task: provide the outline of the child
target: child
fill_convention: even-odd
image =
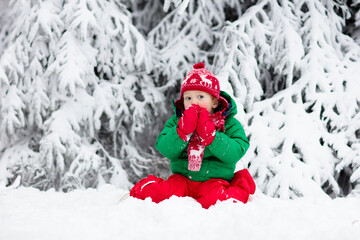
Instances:
[[[163,155],[171,160],[171,169],[174,174],[166,180],[150,175],[136,184],[130,191],[130,196],[141,199],[149,197],[156,203],[169,198],[174,195],[181,197],[190,196],[197,200],[204,208],[208,208],[217,202],[232,198],[246,203],[250,194],[255,193],[255,184],[252,177],[246,169],[234,173],[236,164],[249,148],[249,142],[241,125],[234,117],[237,112],[235,103],[228,94],[220,90],[219,83],[216,77],[209,71],[205,69],[203,63],[194,64],[194,68],[185,78],[181,86],[181,97],[174,103],[175,113],[167,122],[157,140],[156,147]]]

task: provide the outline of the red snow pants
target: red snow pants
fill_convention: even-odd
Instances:
[[[223,201],[231,198],[246,203],[248,200],[250,194],[254,194],[256,186],[254,181],[247,169],[243,169],[243,170],[236,172],[230,183],[228,181],[221,179],[211,179],[204,182],[192,181],[181,175],[177,174],[172,175],[166,180],[150,175],[137,183],[135,185],[130,191],[130,196],[143,200],[149,196],[153,202],[158,203],[173,196],[185,197],[188,196],[195,199],[206,209],[215,204],[218,200]]]

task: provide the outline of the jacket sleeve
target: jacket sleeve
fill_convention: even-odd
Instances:
[[[169,159],[171,160],[176,159],[178,159],[181,154],[186,148],[188,144],[188,142],[182,140],[177,133],[177,126],[179,118],[175,115],[173,115],[166,123],[164,128],[163,130],[158,137],[157,141],[155,145],[159,152]]]
[[[249,147],[249,141],[246,136],[245,132],[242,126],[239,121],[233,118],[231,121],[231,124],[227,125],[225,132],[217,132],[214,140],[208,147],[211,152],[221,161],[225,163],[235,163],[241,159],[245,154]]]

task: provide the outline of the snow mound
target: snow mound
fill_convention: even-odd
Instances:
[[[45,192],[32,188],[21,187],[17,189],[0,188],[0,239],[35,239],[39,240],[60,239],[107,239],[212,239],[331,239],[357,239],[360,234],[360,196],[334,199],[317,199],[301,198],[294,200],[285,200],[269,198],[257,192],[247,204],[235,203],[231,200],[219,203],[207,210],[203,209],[194,199],[173,197],[158,204],[152,203],[149,198],[144,201],[136,199],[130,197],[120,202],[120,198],[129,192],[110,185],[103,185],[98,189],[76,190],[69,193],[63,193],[50,190]]]

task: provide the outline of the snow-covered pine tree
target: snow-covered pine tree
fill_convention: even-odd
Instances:
[[[143,34],[146,35],[159,23],[166,14],[163,10],[163,0],[122,0],[123,4],[127,7],[131,14],[134,26]]]
[[[351,36],[359,45],[360,43],[360,0],[354,0],[352,1],[346,1],[346,3],[350,11],[349,17],[347,19],[346,25],[346,30],[345,32]]]
[[[12,14],[19,13],[14,24],[15,28],[9,37],[7,47],[1,57],[0,72],[1,84],[1,113],[0,122],[2,130],[1,179],[5,180],[21,174],[23,185],[30,185],[45,189],[52,187],[63,190],[82,187],[92,187],[104,180],[119,186],[128,187],[130,178],[141,174],[142,161],[147,161],[141,154],[136,140],[137,134],[142,131],[146,123],[157,115],[163,98],[151,76],[155,72],[156,50],[149,44],[132,24],[130,14],[123,5],[113,1],[84,0],[72,1],[19,1],[12,1]],[[127,166],[128,174],[122,168]]]
[[[359,114],[359,58],[360,48],[350,37],[342,33],[345,19],[335,13],[336,6],[346,12],[346,6],[332,1],[278,1],[264,0],[251,7],[237,20],[224,28],[224,36],[216,57],[215,65],[224,87],[231,90],[238,101],[239,105],[244,107],[245,111],[242,117],[247,123],[246,129],[252,144],[241,167],[249,167],[262,191],[269,195],[284,198],[293,198],[299,196],[323,195],[321,187],[331,195],[339,195],[348,193],[349,183],[343,185],[339,176],[345,171],[345,175],[350,176],[352,186],[359,185],[359,131],[360,127]]]
[[[186,0],[182,1],[164,0],[163,10],[168,13],[147,35],[150,43],[160,50],[159,60],[162,66],[162,71],[159,76],[163,86],[162,88],[166,93],[169,99],[178,97],[178,91],[181,81],[196,62],[203,61],[208,66],[213,60],[215,48],[221,36],[221,30],[225,24],[225,21],[241,14],[242,9],[239,1],[234,0],[228,1],[217,1],[213,0],[203,1],[190,1]]]

